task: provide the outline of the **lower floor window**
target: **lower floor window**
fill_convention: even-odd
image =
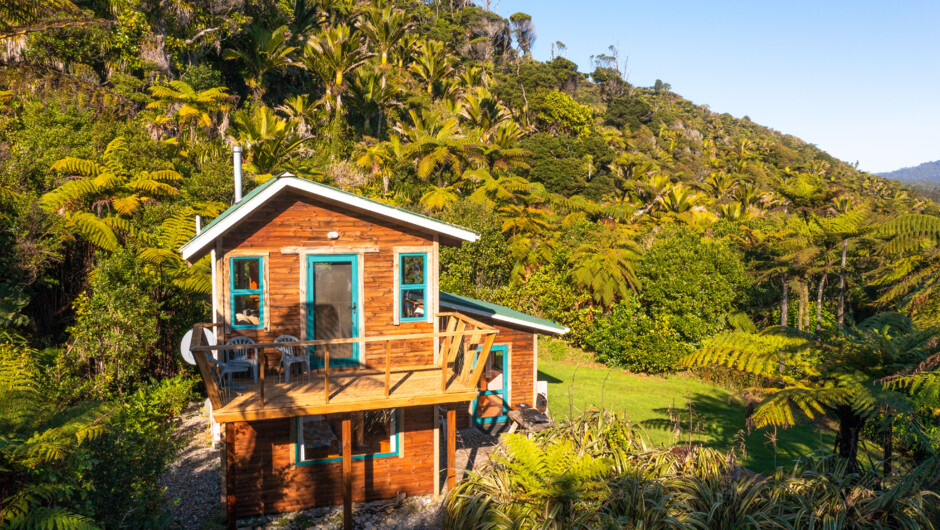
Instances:
[[[398,454],[400,443],[398,431],[398,409],[386,409],[351,413],[352,438],[351,442],[353,459],[362,459],[368,457],[379,457],[394,456]],[[297,418],[297,463],[307,463],[335,462],[342,460],[342,415],[318,415]]]

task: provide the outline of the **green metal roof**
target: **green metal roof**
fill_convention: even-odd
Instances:
[[[185,248],[199,238],[212,230],[215,226],[220,224],[240,210],[250,204],[254,198],[261,194],[267,189],[281,181],[298,181],[306,185],[326,191],[340,194],[376,205],[377,207],[390,209],[425,220],[479,236],[477,232],[468,229],[455,224],[424,215],[402,208],[317,182],[284,172],[266,181],[243,196],[242,200],[232,205],[200,230],[200,235],[195,235],[181,248]]]
[[[467,297],[440,291],[440,303],[445,306],[457,308],[496,320],[518,325],[545,332],[562,334],[567,332],[568,328],[547,320],[535,317],[497,304],[482,301]]]
[[[264,182],[242,197],[242,200],[232,205],[220,214],[208,224],[202,228],[202,231],[206,231],[223,221],[224,219],[232,214],[241,207],[249,202],[253,198],[275,183],[278,179],[282,178],[280,174]],[[195,236],[189,240],[191,241],[197,237]],[[299,179],[301,177],[294,177]],[[308,179],[300,179],[304,180]]]

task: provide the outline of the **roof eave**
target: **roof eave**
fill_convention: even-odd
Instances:
[[[259,206],[287,187],[291,187],[300,191],[309,193],[329,202],[346,205],[354,209],[368,212],[384,217],[393,219],[415,228],[436,233],[454,244],[477,241],[481,237],[478,233],[375,202],[368,199],[354,196],[342,191],[320,186],[286,173],[272,185],[248,201],[258,203],[257,207],[245,209],[240,215],[238,211],[249,203],[242,203],[220,223],[209,227],[180,248],[183,259],[191,263],[208,253],[208,248],[211,243],[238,224]]]
[[[442,300],[439,304],[455,309],[476,315],[511,324],[552,334],[563,335],[569,331],[569,327],[555,326],[551,326],[543,324],[535,323],[498,314],[475,308],[458,303],[446,302]]]

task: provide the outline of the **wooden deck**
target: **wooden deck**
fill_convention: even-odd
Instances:
[[[441,367],[431,367],[391,371],[389,396],[385,397],[385,372],[373,370],[348,370],[330,373],[330,397],[328,403],[325,398],[325,373],[315,370],[308,375],[294,375],[291,383],[275,382],[273,376],[265,383],[264,402],[262,406],[259,385],[237,381],[243,389],[226,391],[229,395],[224,406],[213,411],[213,418],[219,423],[289,417],[435,404],[466,402],[473,400],[477,394],[476,388],[458,381],[457,375],[451,375],[446,392],[441,392]]]
[[[450,404],[473,401],[478,393],[478,386],[498,330],[459,313],[440,313],[443,331],[438,332],[275,343],[256,343],[249,346],[229,345],[205,345],[202,330],[219,324],[196,324],[190,349],[199,368],[213,409],[213,418],[220,423],[359,411],[434,404]],[[282,382],[268,367],[267,355],[281,355],[277,348],[285,346],[307,348],[323,347],[323,368],[293,377],[291,383]],[[206,355],[238,349],[250,349],[262,357],[258,383],[242,378],[232,385],[220,370],[221,363],[209,359]],[[384,343],[384,363],[347,368],[331,366],[330,347],[352,344]],[[412,341],[416,339],[439,341],[438,359],[426,364],[396,367],[392,359],[392,342]]]

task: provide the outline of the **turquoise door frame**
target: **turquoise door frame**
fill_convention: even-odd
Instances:
[[[480,391],[477,399],[473,400],[471,408],[473,411],[473,422],[477,425],[483,425],[503,423],[507,422],[507,415],[510,409],[510,406],[507,398],[510,390],[509,355],[508,345],[494,345],[491,349],[491,359],[493,352],[498,351],[502,353],[502,376],[503,384],[501,390],[488,390]],[[481,418],[477,418],[477,404],[479,397],[485,397],[487,396],[499,396],[503,404],[502,414],[497,416]]]
[[[351,337],[358,337],[360,313],[359,302],[358,254],[330,254],[328,255],[307,255],[306,324],[306,340],[316,340],[315,331],[315,263],[350,263],[351,279]],[[335,359],[331,357],[330,366],[358,366],[360,362],[360,348],[358,343],[352,343],[352,357]],[[323,368],[322,347],[317,347],[321,353],[320,357],[312,355],[314,348],[310,347],[311,363],[312,368]]]

